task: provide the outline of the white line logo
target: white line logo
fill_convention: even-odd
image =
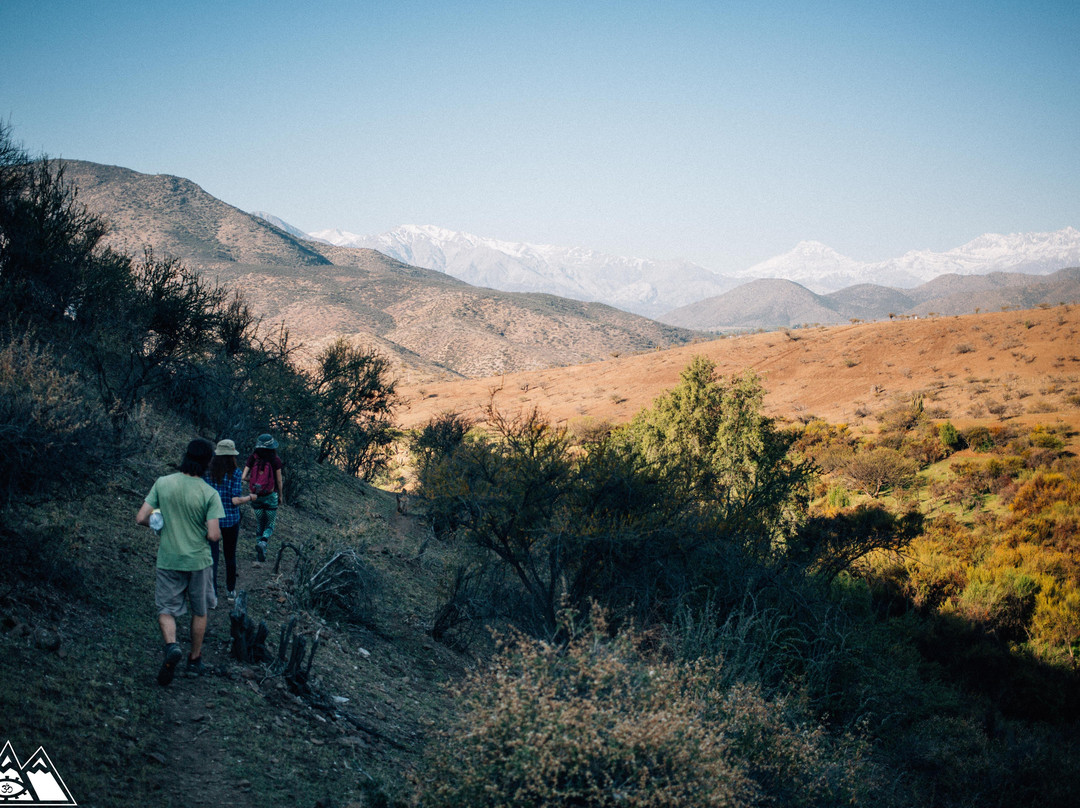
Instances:
[[[8,740],[0,753],[0,805],[15,804],[29,808],[36,806],[73,806],[77,805],[44,749],[40,747],[25,764],[20,763]]]

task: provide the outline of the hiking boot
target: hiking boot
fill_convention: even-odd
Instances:
[[[236,590],[227,590],[227,597],[230,602],[234,602],[236,598]]]
[[[206,668],[203,663],[201,655],[196,659],[188,657],[185,668],[186,674],[190,676],[201,676],[206,672]]]
[[[263,563],[266,559],[267,542],[265,540],[261,540],[257,542],[256,549],[257,560]]]
[[[166,686],[170,684],[174,677],[176,668],[182,657],[182,651],[178,643],[169,643],[166,648],[164,659],[158,673],[157,680],[158,684],[162,686]]]

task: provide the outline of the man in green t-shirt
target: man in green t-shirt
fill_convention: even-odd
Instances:
[[[221,539],[219,520],[225,516],[219,494],[202,479],[213,455],[213,446],[207,440],[197,439],[189,443],[178,473],[157,478],[136,517],[137,524],[149,526],[154,510],[159,510],[163,520],[157,557],[155,597],[160,628],[165,645],[164,660],[157,676],[159,685],[168,685],[183,654],[176,638],[176,619],[187,612],[189,600],[191,609],[191,650],[187,662],[188,671],[197,674],[203,673],[201,650],[207,622],[207,608],[213,599],[212,556],[208,542]]]

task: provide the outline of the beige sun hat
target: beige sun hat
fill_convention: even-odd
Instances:
[[[220,456],[236,456],[239,454],[236,448],[233,440],[227,439],[223,439],[217,443],[214,454]]]

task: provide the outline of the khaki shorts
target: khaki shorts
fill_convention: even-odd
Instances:
[[[155,595],[155,601],[159,614],[166,614],[178,617],[186,614],[189,600],[193,616],[205,616],[211,599],[213,566],[196,571],[184,571],[157,569]]]

